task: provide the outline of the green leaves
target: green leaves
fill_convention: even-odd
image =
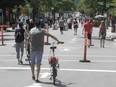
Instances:
[[[25,1],[23,0],[9,0],[11,1],[5,0],[0,0],[0,8],[11,8],[18,4],[18,5],[23,4],[24,4]]]
[[[62,12],[71,11],[75,8],[74,1],[75,0],[34,0],[35,2],[39,2],[40,8],[44,11],[49,11],[53,8],[55,8],[56,12]],[[29,2],[32,6],[31,2],[33,1]]]
[[[80,0],[80,1],[77,6],[77,9],[81,12],[83,12],[90,15],[91,14],[95,14],[96,12],[101,13],[103,13],[107,11],[107,12],[112,14],[113,11],[114,11],[115,14],[115,12],[114,9],[111,13],[111,11],[109,11],[107,6],[113,4],[111,5],[116,6],[116,0]],[[99,2],[103,4],[101,4],[97,3]]]

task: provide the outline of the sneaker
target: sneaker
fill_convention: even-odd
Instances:
[[[36,83],[40,83],[40,81],[39,80],[35,80]]]
[[[18,61],[18,65],[20,65],[20,61]]]
[[[90,45],[87,46],[90,47]]]
[[[32,76],[32,79],[35,80],[35,76]]]
[[[20,64],[23,64],[22,60],[20,60]]]

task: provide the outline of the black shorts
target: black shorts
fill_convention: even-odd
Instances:
[[[60,27],[60,31],[63,31],[64,27]]]
[[[87,35],[88,39],[91,39],[91,34],[88,33]]]
[[[105,39],[106,35],[105,33],[100,33],[100,39]]]

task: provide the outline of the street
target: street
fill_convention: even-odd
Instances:
[[[95,45],[88,48],[87,46],[87,53],[86,58],[92,62],[88,63],[83,63],[78,61],[83,60],[84,56],[84,39],[82,33],[82,27],[79,27],[77,35],[74,35],[73,30],[64,31],[64,35],[61,35],[59,30],[54,30],[50,29],[49,32],[54,35],[60,40],[64,42],[64,44],[54,44],[58,47],[57,48],[55,52],[55,56],[59,59],[60,68],[58,70],[58,77],[57,75],[58,82],[56,83],[56,87],[115,87],[116,85],[116,42],[112,41],[107,38],[105,39],[107,39],[105,43],[105,48],[100,48],[100,41],[98,35],[99,30],[96,28],[93,29],[92,40],[92,44],[94,44]],[[49,78],[50,74],[50,66],[48,62],[48,57],[52,56],[50,49],[50,45],[45,45],[44,48],[44,52],[41,69],[40,75],[40,79],[41,83],[36,83],[32,80],[31,75],[31,71],[27,61],[24,60],[28,57],[26,57],[26,53],[24,53],[24,58],[23,56],[24,64],[22,65],[18,65],[17,62],[15,48],[13,47],[15,43],[14,38],[14,32],[4,32],[4,43],[5,45],[0,45],[0,87],[55,87],[52,82]],[[49,39],[49,43],[51,43],[55,41],[50,38]],[[1,39],[0,40],[1,44],[2,44]],[[46,41],[46,36],[45,39]]]

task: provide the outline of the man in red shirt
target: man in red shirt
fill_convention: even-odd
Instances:
[[[90,47],[92,45],[91,40],[92,30],[93,26],[92,23],[89,23],[91,22],[87,19],[83,26],[84,28],[84,34],[87,33],[88,43],[88,47]]]

